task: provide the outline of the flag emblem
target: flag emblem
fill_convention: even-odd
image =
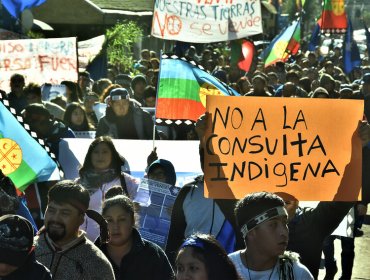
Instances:
[[[200,100],[203,106],[206,107],[206,96],[209,95],[223,95],[220,90],[213,85],[206,83],[204,83],[200,86],[199,93]]]
[[[340,16],[344,14],[345,10],[344,5],[345,7],[344,0],[336,0],[338,1],[333,1],[332,4],[332,10],[335,16]]]
[[[0,140],[0,168],[5,175],[7,175],[13,172],[18,169],[22,162],[22,151],[20,147],[16,142],[11,139],[7,138],[3,138],[1,139]]]

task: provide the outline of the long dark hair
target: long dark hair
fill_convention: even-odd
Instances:
[[[78,131],[87,131],[92,130],[94,129],[93,125],[89,123],[86,112],[85,108],[80,104],[76,102],[71,102],[67,107],[64,116],[64,123],[73,130]],[[74,124],[73,124],[71,119],[72,115],[72,114],[76,109],[80,109],[83,111],[84,117],[83,123],[79,126],[77,126]]]
[[[177,256],[179,256],[179,253],[186,248],[191,247],[193,250],[193,256],[205,264],[208,276],[208,279],[217,280],[239,280],[240,278],[234,265],[228,256],[225,250],[213,236],[206,234],[202,234],[198,233],[192,235],[188,238],[185,241],[180,247]],[[176,266],[178,261],[176,257]]]
[[[95,139],[90,145],[83,164],[79,171],[80,178],[81,177],[82,177],[84,173],[88,172],[94,169],[91,159],[92,153],[99,143],[106,143],[108,146],[111,152],[112,156],[111,168],[115,170],[117,174],[121,174],[121,166],[124,165],[125,161],[124,157],[119,154],[114,145],[111,137],[107,136],[100,136]]]

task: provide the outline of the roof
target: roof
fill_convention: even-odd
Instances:
[[[86,2],[91,2],[97,6],[102,9],[110,9],[114,10],[131,11],[150,11],[152,12],[154,8],[154,0],[90,0]]]

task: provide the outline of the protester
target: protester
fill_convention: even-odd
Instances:
[[[141,75],[138,75],[134,77],[131,82],[131,88],[133,93],[132,98],[139,102],[143,107],[145,105],[144,98],[144,92],[146,85],[147,87],[147,82],[145,77]]]
[[[33,103],[39,104],[43,104],[50,113],[52,115],[56,118],[60,120],[63,120],[64,115],[65,111],[63,108],[49,101],[42,101],[42,96],[41,87],[38,85],[34,83],[29,83],[24,89],[24,94],[27,100],[28,104],[35,104]]]
[[[198,176],[195,180],[183,186],[177,196],[172,210],[171,221],[166,249],[166,253],[172,263],[174,263],[177,251],[183,240],[195,233],[204,233],[214,235],[228,253],[235,251],[243,246],[241,237],[236,225],[235,218],[233,213],[236,201],[233,199],[212,199],[204,197],[204,176]],[[209,116],[206,114],[197,121],[196,129],[200,142],[200,159],[202,170],[204,166],[204,136],[206,120]],[[197,209],[196,213],[193,209]]]
[[[78,131],[89,131],[94,130],[94,126],[88,121],[87,114],[84,107],[79,103],[75,102],[72,102],[67,106],[66,111],[64,116],[64,120],[65,124],[75,132]]]
[[[11,92],[8,93],[9,105],[16,110],[17,113],[21,113],[21,111],[28,105],[27,100],[25,96],[24,95],[23,89],[25,85],[25,79],[23,75],[19,74],[16,73],[11,76],[10,80],[10,84]]]
[[[105,193],[114,186],[119,185],[124,189],[124,193],[131,198],[135,198],[138,186],[138,180],[124,172],[121,170],[129,171],[129,167],[128,163],[117,151],[110,137],[102,136],[95,139],[90,145],[79,173],[80,177],[77,181],[87,189],[90,195],[90,201],[89,208],[94,210],[100,213]],[[99,236],[99,225],[87,217],[81,228],[82,229],[87,232],[87,236],[93,241]]]
[[[133,201],[126,196],[122,195],[118,195],[106,200],[103,205],[102,214],[108,223],[108,228],[110,235],[109,243],[98,245],[110,261],[114,270],[116,279],[128,280],[132,279],[149,280],[169,280],[173,279],[173,270],[163,250],[156,244],[142,238],[135,224],[138,218],[135,212]]]
[[[185,240],[180,247],[176,259],[176,280],[194,279],[211,280],[236,280],[240,279],[235,267],[228,257],[226,252],[223,248],[213,236],[205,234],[194,234]]]
[[[34,239],[34,233],[33,228],[30,222],[21,216],[8,214],[0,217],[0,279],[5,280],[51,280],[51,274],[47,268],[36,260],[35,256],[33,243]]]
[[[243,96],[260,96],[269,97],[273,95],[266,89],[267,85],[267,81],[265,77],[260,74],[256,75],[255,75],[252,80],[252,89]]]
[[[79,92],[80,90],[79,86],[75,82],[69,81],[62,81],[61,84],[66,86],[66,93],[67,103],[75,102],[79,102],[80,103],[83,98],[82,93],[83,92]]]
[[[59,153],[59,143],[62,138],[75,138],[73,131],[61,122],[54,118],[46,108],[43,104],[31,104],[26,107],[22,113],[24,117],[24,120],[37,135],[39,137],[48,143],[52,152],[58,157]]]
[[[111,91],[109,96],[108,105],[105,116],[100,119],[98,125],[96,135],[97,137],[107,135],[115,139],[153,139],[153,130],[154,123],[149,113],[143,110],[132,101],[127,90],[123,88],[118,88]]]
[[[84,97],[90,90],[91,92],[91,86],[92,86],[90,74],[88,71],[84,71],[79,73],[78,84],[78,85],[82,92],[82,97]]]
[[[146,107],[155,108],[156,104],[156,89],[152,86],[148,85],[150,86],[146,86],[143,93],[144,105]]]
[[[153,162],[152,162],[148,168],[147,174],[149,179],[169,184],[174,186],[176,183],[176,173],[173,165],[170,161],[163,159],[158,159]]]
[[[297,254],[285,251],[288,245],[289,236],[288,227],[288,214],[284,207],[284,202],[281,198],[274,194],[265,192],[253,193],[240,200],[235,207],[235,214],[238,226],[243,236],[246,246],[244,250],[237,251],[229,255],[237,270],[243,279],[285,279],[283,280],[296,279],[304,280],[307,279],[313,279],[313,277],[307,268],[299,262]]]
[[[98,117],[94,110],[94,105],[98,104],[99,102],[99,97],[96,93],[92,92],[90,92],[86,94],[84,99],[83,102],[86,113],[87,118],[89,123],[93,125],[94,128],[96,128],[98,124]]]
[[[45,215],[45,227],[40,230],[39,235],[36,241],[36,249],[35,251],[37,260],[49,268],[53,276],[53,280],[68,280],[75,279],[110,280],[115,279],[113,270],[109,261],[101,251],[90,241],[86,237],[84,232],[78,228],[84,221],[85,213],[87,212],[90,198],[88,191],[79,184],[72,181],[65,180],[58,182],[55,186],[51,188],[48,194],[48,203]]]

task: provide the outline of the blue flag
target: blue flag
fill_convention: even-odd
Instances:
[[[343,60],[344,72],[347,74],[351,73],[353,69],[361,65],[361,59],[359,50],[356,41],[353,40],[353,31],[351,22],[348,18],[348,24],[344,39],[343,46]]]
[[[370,33],[364,21],[365,34],[366,36],[366,41],[368,56],[370,59]]]
[[[10,178],[14,184],[20,191],[24,191],[29,184],[36,181],[47,181],[52,179],[56,180],[60,179],[58,167],[56,163],[45,149],[46,147],[42,140],[32,138],[36,137],[34,132],[28,132],[25,128],[29,129],[26,125],[22,126],[23,119],[18,115],[13,115],[9,110],[15,110],[8,106],[8,101],[5,97],[1,96],[0,107],[0,168],[4,174]],[[32,137],[30,133],[35,135]]]
[[[38,6],[47,1],[45,0],[2,0],[2,4],[14,18],[19,18],[20,14],[26,9],[27,9]]]
[[[316,47],[319,45],[320,41],[320,25],[317,23],[314,29],[308,45],[308,50],[311,51],[315,51]]]

